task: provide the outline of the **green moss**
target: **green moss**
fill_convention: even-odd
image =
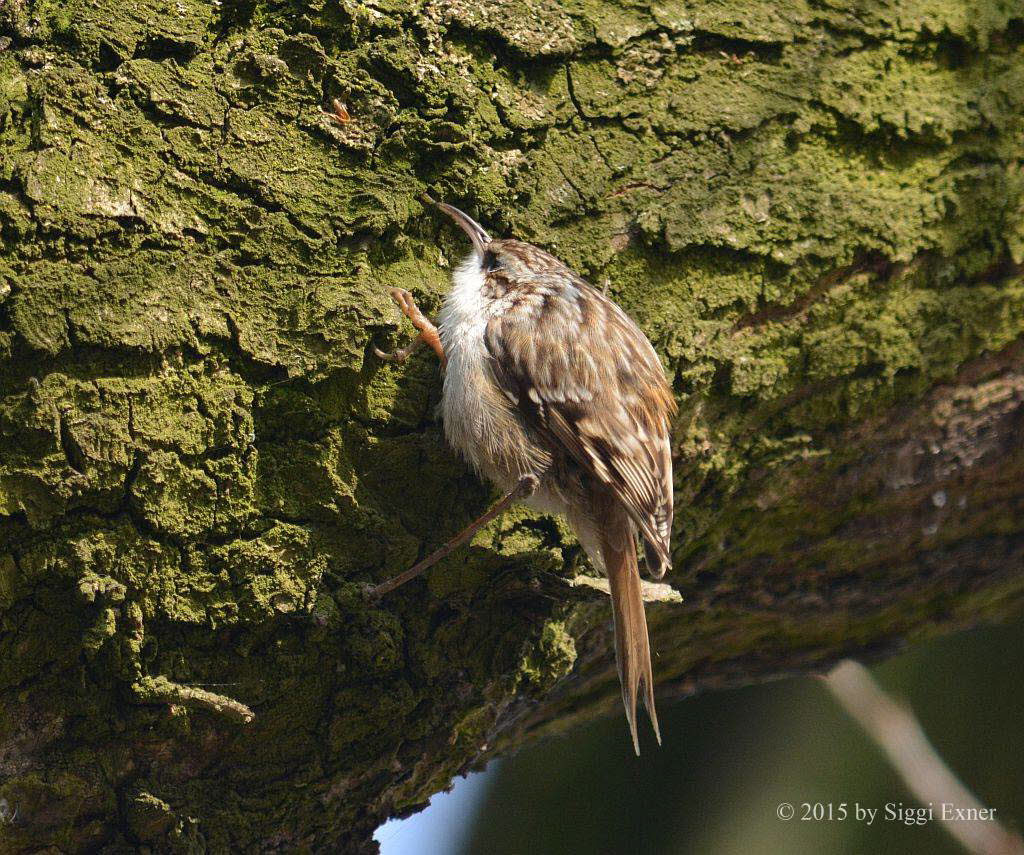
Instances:
[[[560,679],[570,673],[576,661],[577,655],[574,637],[561,621],[551,621],[544,625],[536,648],[523,660],[521,674],[524,681],[537,691],[543,691],[551,687]]]
[[[159,842],[174,828],[175,818],[172,809],[166,802],[147,792],[141,792],[130,799],[128,810],[128,824],[132,836],[140,842]]]
[[[607,603],[561,579],[578,554],[563,525],[509,513],[411,587],[371,604],[360,587],[405,568],[456,532],[485,506],[490,493],[447,448],[435,421],[440,373],[425,352],[396,367],[371,356],[410,334],[385,289],[406,286],[434,313],[466,241],[418,200],[425,188],[472,211],[496,234],[514,234],[548,247],[615,296],[654,340],[678,393],[676,577],[687,600],[650,608],[661,678],[757,660],[805,666],[860,644],[883,644],[1017,608],[1019,584],[917,580],[906,554],[953,548],[968,536],[1015,536],[1020,523],[979,491],[963,490],[970,514],[929,517],[916,529],[885,536],[884,519],[931,506],[926,488],[875,489],[904,463],[887,459],[851,487],[843,473],[875,448],[886,417],[1016,341],[1024,330],[1024,280],[1007,259],[1024,259],[1024,185],[1020,171],[1024,58],[1012,1],[872,0],[849,10],[767,2],[658,4],[534,1],[526,18],[504,2],[433,4],[282,1],[227,4],[79,1],[7,4],[0,25],[15,38],[0,60],[0,535],[0,740],[19,739],[27,705],[56,716],[29,751],[31,770],[3,786],[59,807],[35,845],[145,845],[225,851],[256,848],[274,834],[278,849],[343,848],[393,811],[416,806],[491,743],[520,694],[540,699],[567,674],[585,668],[595,698],[612,680],[595,658],[607,630]],[[913,430],[938,446],[971,418],[1017,399],[1005,383],[942,414],[914,415]],[[256,713],[249,730],[226,723],[202,692],[235,700]],[[1013,457],[989,481],[997,496],[1010,497],[1020,467]],[[866,554],[856,526],[877,526],[878,552]],[[352,117],[342,126],[323,113],[336,96]],[[209,774],[211,755],[238,778]],[[884,434],[895,447],[916,437]]]

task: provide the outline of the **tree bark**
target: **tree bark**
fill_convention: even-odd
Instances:
[[[372,355],[407,335],[385,287],[409,287],[425,309],[436,310],[464,239],[417,198],[425,190],[470,210],[495,234],[519,236],[550,249],[611,294],[641,323],[664,359],[682,407],[674,433],[677,508],[672,590],[651,586],[650,620],[660,698],[826,665],[845,655],[880,656],[907,642],[1019,611],[1024,591],[1024,275],[1024,20],[1009,0],[643,4],[581,0],[141,2],[9,0],[0,7],[0,569],[0,845],[2,851],[375,851],[370,834],[383,819],[412,812],[459,773],[529,739],[618,708],[607,602],[561,523],[514,511],[428,574],[376,604],[363,590],[412,564],[482,511],[489,492],[446,447],[435,417],[440,371],[426,352],[397,367]],[[334,97],[348,104],[348,123],[323,113]]]

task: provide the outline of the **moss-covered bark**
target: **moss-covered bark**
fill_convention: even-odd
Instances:
[[[426,355],[396,369],[371,356],[405,334],[384,287],[402,284],[435,309],[463,241],[416,200],[424,189],[471,209],[490,227],[546,246],[603,285],[642,323],[666,361],[682,406],[675,434],[678,520],[673,581],[685,600],[651,606],[657,675],[666,696],[871,652],[1018,609],[1024,594],[1024,348],[1024,21],[1017,0],[598,2],[594,0],[308,0],[205,3],[195,0],[8,0],[0,9],[0,660],[0,794],[19,815],[0,831],[0,851],[154,848],[163,851],[363,851],[380,820],[413,809],[457,772],[524,738],[616,706],[606,604],[600,592],[572,582],[579,554],[559,523],[512,512],[420,582],[373,606],[360,587],[400,570],[455,531],[487,502],[487,491],[445,447],[434,417],[439,371]],[[353,120],[341,127],[321,112],[331,97],[347,101]]]

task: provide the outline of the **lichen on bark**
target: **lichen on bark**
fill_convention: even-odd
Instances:
[[[505,515],[415,586],[374,605],[360,586],[399,571],[459,528],[487,502],[488,491],[445,446],[435,418],[439,371],[425,356],[393,368],[371,354],[406,335],[385,288],[403,285],[436,310],[464,242],[418,200],[424,189],[471,209],[490,229],[546,246],[615,296],[654,340],[677,390],[675,584],[685,599],[649,607],[664,697],[871,652],[1020,609],[1021,593],[1024,360],[1024,18],[1012,0],[875,0],[857,3],[692,2],[248,0],[242,3],[13,0],[0,9],[0,582],[0,796],[19,809],[20,822],[0,830],[2,848],[370,851],[370,832],[384,818],[413,810],[457,773],[536,733],[548,733],[616,705],[606,606],[599,590],[570,583],[584,568],[564,525],[519,511]],[[337,97],[353,118],[342,126],[323,111]]]

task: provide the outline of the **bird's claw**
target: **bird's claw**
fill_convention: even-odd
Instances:
[[[373,349],[374,354],[381,360],[398,364],[404,363],[415,349],[419,346],[420,340],[418,336],[410,345],[391,352],[386,352],[375,346]]]
[[[404,315],[410,319],[418,329],[422,328],[418,321],[425,320],[416,304],[412,295],[408,290],[393,287],[388,289],[389,294]],[[375,346],[373,350],[376,356],[381,360],[397,364],[403,364],[422,342],[422,335],[417,335],[408,345],[391,352],[386,352]]]
[[[401,364],[423,343],[428,343],[441,360],[443,366],[445,362],[445,357],[440,341],[437,329],[431,321],[425,317],[417,305],[412,295],[408,290],[394,287],[388,289],[389,294],[400,310],[412,323],[418,334],[409,345],[391,353],[386,353],[374,347],[375,355],[384,360]]]

